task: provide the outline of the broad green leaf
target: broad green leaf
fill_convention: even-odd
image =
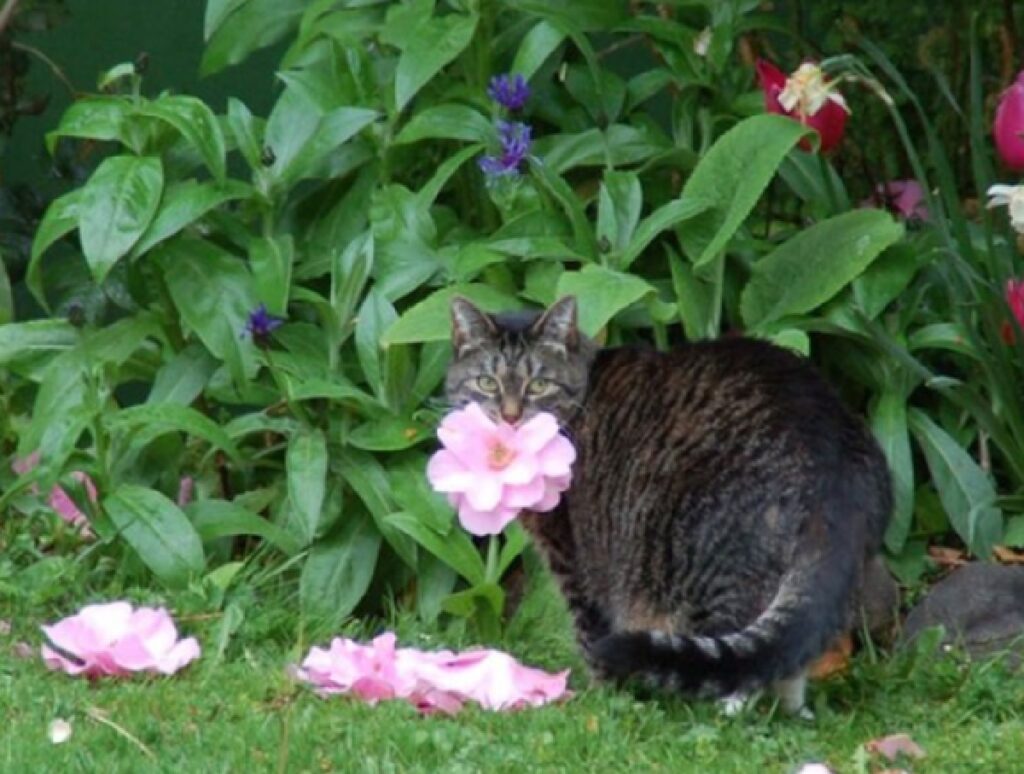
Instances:
[[[361,511],[356,511],[345,518],[336,533],[317,543],[312,549],[303,566],[300,582],[300,603],[305,613],[337,625],[352,612],[368,590],[379,556],[381,537],[372,520]]]
[[[228,99],[227,121],[239,150],[252,170],[261,169],[262,141],[262,133],[251,112],[245,104],[233,97]]]
[[[451,337],[450,322],[450,304],[454,295],[463,296],[488,312],[508,311],[521,308],[522,304],[514,297],[487,285],[479,284],[458,284],[437,291],[409,309],[385,331],[382,340],[384,347],[396,344],[447,340]]]
[[[444,600],[452,593],[458,580],[459,575],[444,562],[428,552],[420,552],[416,576],[416,615],[426,623],[434,622],[443,610]]]
[[[207,76],[242,61],[252,52],[275,43],[296,27],[308,0],[214,0],[218,5],[212,14],[208,8],[206,19],[207,41],[200,67],[200,76]]]
[[[531,163],[530,168],[535,179],[554,198],[565,213],[571,225],[575,242],[574,247],[578,252],[591,260],[596,260],[599,253],[598,244],[585,213],[583,205],[573,190],[557,172],[550,168],[548,162],[542,163]]]
[[[352,329],[354,314],[371,273],[374,261],[374,241],[372,233],[366,232],[347,244],[345,249],[337,252],[331,264],[331,279],[330,304],[336,316],[336,323],[340,328],[335,335],[335,347],[345,341]]]
[[[428,460],[426,455],[419,453],[412,453],[403,457],[401,462],[390,467],[388,472],[392,487],[392,495],[399,508],[412,514],[421,522],[441,534],[448,534],[453,524],[453,510],[444,495],[434,491],[427,480],[426,471]]]
[[[798,354],[806,357],[810,355],[810,340],[808,334],[802,330],[791,328],[785,328],[781,330],[768,332],[763,334],[765,338],[777,346],[794,351]]]
[[[391,490],[391,484],[387,472],[375,456],[346,446],[335,457],[336,466],[332,466],[332,472],[341,475],[367,508],[385,539],[407,566],[413,569],[417,566],[415,544],[410,538],[387,521],[387,516],[395,510]]]
[[[207,543],[225,537],[240,535],[256,535],[290,556],[301,551],[301,545],[290,533],[266,519],[238,504],[223,500],[200,500],[185,506],[185,512],[203,542]]]
[[[404,144],[416,142],[423,139],[453,139],[479,143],[485,143],[491,140],[494,130],[489,120],[479,112],[467,106],[458,104],[443,104],[428,107],[414,115],[403,127],[395,139],[395,144]]]
[[[80,338],[78,332],[70,323],[60,319],[45,319],[0,325],[0,366],[6,367],[20,360],[30,357],[35,358],[55,355],[68,350],[74,346]]]
[[[880,395],[870,414],[870,422],[873,433],[886,457],[891,475],[894,503],[891,519],[885,535],[885,545],[891,553],[898,554],[903,548],[912,527],[914,500],[914,471],[907,420],[906,398],[894,391],[886,391]]]
[[[316,536],[321,517],[326,489],[327,459],[326,439],[320,430],[305,430],[293,435],[289,442],[286,455],[286,466],[290,512],[303,544],[310,544]]]
[[[862,272],[884,249],[898,240],[903,234],[903,227],[883,211],[864,209],[845,213],[816,224],[801,231],[754,264],[751,277],[741,296],[741,312],[745,323],[751,327],[765,324],[783,317],[811,311],[827,301]]]
[[[416,94],[446,65],[459,56],[472,40],[478,20],[476,13],[466,14],[451,13],[443,16],[423,19],[416,29],[406,31],[408,43],[403,49],[395,73],[395,101],[396,107],[400,112]]]
[[[163,364],[156,374],[146,402],[150,404],[172,403],[185,406],[189,405],[200,395],[219,364],[200,344],[192,344],[178,353],[170,360]]]
[[[193,179],[170,184],[165,190],[156,214],[132,251],[132,255],[137,256],[143,254],[158,244],[201,220],[206,213],[228,201],[245,198],[251,195],[252,189],[249,185],[229,179],[223,183],[206,182],[200,183]]]
[[[708,209],[707,203],[684,196],[664,204],[640,222],[632,234],[629,242],[618,259],[618,266],[623,269],[627,269],[659,234],[683,221],[696,217]]]
[[[83,189],[77,189],[52,201],[48,207],[36,231],[33,241],[30,260],[27,270],[26,283],[36,299],[46,309],[46,304],[41,271],[42,267],[41,259],[44,252],[57,241],[78,226],[78,208]]]
[[[693,200],[703,200],[710,206],[709,211],[689,221],[685,229],[678,229],[677,233],[688,257],[698,268],[710,263],[725,247],[759,199],[784,158],[799,141],[812,132],[797,121],[783,116],[764,114],[745,119],[720,137],[700,160],[684,186],[682,197]]]
[[[559,280],[556,296],[560,298],[567,295],[575,296],[578,303],[578,322],[580,330],[588,336],[594,336],[619,312],[655,292],[654,288],[644,280],[634,275],[626,274],[596,265],[588,265],[579,271],[566,271]]]
[[[256,373],[256,362],[253,344],[241,338],[245,330],[249,315],[258,305],[250,274],[242,260],[203,240],[179,237],[161,244],[152,256],[160,266],[174,302],[182,318],[214,355],[227,363],[237,384],[246,382],[246,374]]]
[[[287,315],[287,305],[290,294],[295,250],[291,234],[277,237],[265,237],[253,240],[249,246],[250,268],[252,272],[258,297],[264,303],[271,314],[283,317]]]
[[[371,289],[367,294],[358,314],[358,320],[355,330],[355,339],[358,357],[365,378],[379,399],[384,400],[385,394],[385,374],[382,364],[381,340],[384,333],[397,319],[397,314],[390,302],[375,290]]]
[[[359,425],[350,431],[345,440],[354,447],[368,451],[398,451],[412,447],[430,436],[430,431],[420,423],[395,417],[388,417],[383,419],[375,420]]]
[[[599,190],[598,204],[597,233],[599,242],[603,240],[602,249],[608,252],[620,252],[629,244],[640,218],[643,201],[643,192],[636,172],[609,169],[605,171],[603,180]]]
[[[908,413],[910,427],[924,454],[932,479],[951,524],[976,557],[988,558],[993,547],[1002,536],[1002,512],[994,505],[997,493],[991,478],[957,442],[920,410],[912,408]]]
[[[498,577],[503,576],[515,559],[523,553],[528,543],[527,533],[518,521],[513,521],[504,530],[505,542],[501,549],[498,565]]]
[[[444,161],[437,169],[430,179],[415,195],[418,207],[427,211],[433,205],[435,200],[449,180],[462,165],[480,151],[482,146],[474,145],[462,149]]]
[[[241,462],[241,455],[235,444],[218,424],[203,414],[187,406],[171,403],[156,404],[148,403],[123,409],[115,413],[107,415],[106,424],[110,430],[137,434],[137,443],[145,445],[160,436],[170,432],[183,432],[188,435],[203,439],[223,451],[237,463]]]
[[[104,141],[118,140],[124,142],[124,124],[132,109],[131,104],[127,98],[110,96],[90,96],[72,103],[64,113],[56,129],[46,134],[46,144],[48,152],[53,155],[59,137],[68,137]]]
[[[1006,528],[1001,542],[1005,545],[1016,548],[1024,548],[1024,516],[1015,516],[1008,520]]]
[[[163,494],[147,488],[125,483],[103,501],[103,508],[120,534],[158,578],[170,588],[184,588],[191,577],[199,575],[203,571],[205,560],[202,545],[198,534],[183,512]]]
[[[223,182],[226,174],[225,159],[226,152],[224,138],[219,124],[211,109],[202,101],[195,97],[184,95],[163,95],[137,109],[137,113],[158,119],[170,125],[182,135],[199,153],[208,168],[218,182]]]
[[[528,79],[534,75],[553,52],[559,47],[566,37],[564,33],[549,22],[543,20],[535,24],[524,37],[516,53],[510,72],[514,74],[520,74]]]
[[[291,157],[279,157],[275,167],[283,184],[292,184],[304,178],[321,176],[325,163],[331,155],[336,153],[341,146],[375,120],[379,114],[371,109],[353,107],[340,107],[325,114],[309,137],[304,140]]]
[[[396,512],[387,516],[387,522],[409,536],[425,549],[450,566],[471,584],[483,583],[485,572],[483,560],[466,533],[457,527],[453,527],[447,534],[438,533],[412,513],[404,512]]]
[[[96,282],[102,282],[116,262],[128,252],[146,230],[158,208],[163,188],[163,169],[159,158],[149,157],[115,156],[103,161],[83,188],[77,207],[78,222],[83,252]]]
[[[884,311],[887,306],[904,292],[927,258],[931,257],[929,253],[923,253],[920,247],[908,242],[899,242],[886,249],[852,284],[853,295],[864,314],[870,319],[874,319]]]

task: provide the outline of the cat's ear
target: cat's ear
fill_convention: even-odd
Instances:
[[[452,341],[456,357],[461,356],[465,351],[482,345],[492,340],[497,331],[495,326],[490,317],[465,298],[456,295],[451,301]]]
[[[540,340],[562,346],[570,351],[576,350],[579,342],[579,333],[577,325],[577,304],[575,296],[565,296],[552,305],[531,327],[531,334]]]

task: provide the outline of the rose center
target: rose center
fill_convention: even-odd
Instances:
[[[488,465],[491,469],[498,470],[504,469],[512,462],[515,457],[515,452],[500,442],[496,442],[489,450],[487,459]]]

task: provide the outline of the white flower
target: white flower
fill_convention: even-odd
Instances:
[[[64,743],[72,736],[72,727],[65,719],[57,718],[52,721],[49,726],[48,732],[51,743],[55,745]]]
[[[707,55],[710,45],[712,37],[712,31],[711,27],[705,27],[698,35],[695,39],[693,45],[693,51],[697,56],[704,57]]]
[[[987,192],[989,199],[986,207],[991,208],[1006,205],[1008,206],[1011,225],[1018,233],[1024,234],[1024,186],[1000,185],[992,185]]]
[[[849,113],[849,109],[842,95],[833,90],[833,83],[826,81],[822,70],[815,64],[808,62],[803,64],[786,79],[785,85],[778,97],[779,104],[788,112],[795,112],[802,117],[811,117],[818,113],[828,100],[833,101]]]

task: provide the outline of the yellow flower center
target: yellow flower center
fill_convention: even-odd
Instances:
[[[829,99],[848,110],[844,100],[841,95],[833,91],[833,85],[825,81],[821,68],[811,63],[804,63],[787,78],[784,89],[779,94],[779,103],[788,112],[796,112],[801,118],[815,116]]]
[[[487,459],[488,465],[491,469],[498,470],[504,469],[512,462],[515,457],[515,452],[507,447],[499,441],[492,445],[489,450]]]

